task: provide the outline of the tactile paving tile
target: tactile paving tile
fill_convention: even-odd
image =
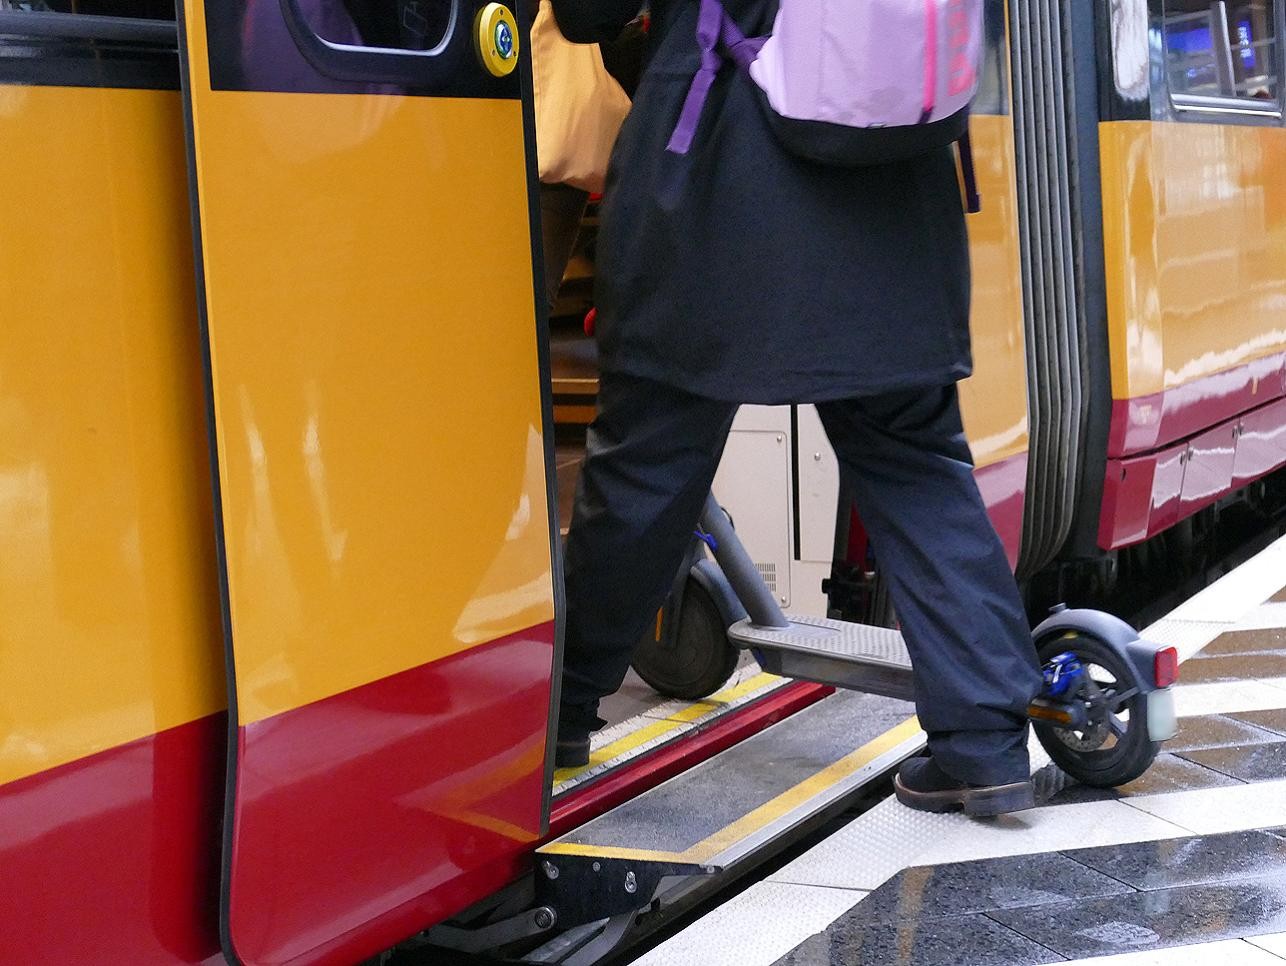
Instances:
[[[1228,622],[1176,620],[1168,617],[1156,622],[1139,633],[1141,638],[1162,647],[1176,647],[1181,661],[1185,661],[1200,651],[1222,634],[1231,629],[1233,625]],[[1180,670],[1180,682],[1184,678]]]
[[[1173,620],[1235,622],[1272,596],[1282,587],[1282,574],[1286,572],[1286,538],[1282,538],[1178,607],[1168,617]]]
[[[864,893],[847,890],[794,885],[761,881],[634,961],[639,966],[768,966],[816,933],[820,932],[862,898]]]
[[[872,890],[899,871],[909,867],[1175,837],[1188,833],[1185,829],[1116,801],[1069,804],[1043,807],[993,820],[977,821],[958,814],[937,815],[914,811],[889,798],[769,877],[771,881]]]

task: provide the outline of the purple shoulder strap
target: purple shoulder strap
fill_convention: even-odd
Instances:
[[[746,38],[718,0],[701,0],[696,34],[701,53],[701,65],[693,79],[671,138],[667,146],[669,152],[685,156],[689,151],[709,92],[716,76],[728,59],[744,70],[754,61],[767,38]]]

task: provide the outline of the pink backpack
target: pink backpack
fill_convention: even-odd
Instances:
[[[770,125],[789,151],[812,161],[845,166],[879,164],[903,160],[958,142],[970,211],[978,208],[968,133],[968,108],[977,90],[983,43],[983,0],[781,0],[771,35],[747,39],[717,0],[700,0],[697,37],[703,55],[667,150],[677,154],[688,153],[712,82],[727,60],[747,71],[760,93]]]

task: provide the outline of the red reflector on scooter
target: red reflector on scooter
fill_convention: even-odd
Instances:
[[[1171,686],[1178,678],[1179,661],[1177,651],[1173,646],[1157,650],[1154,659],[1154,678],[1156,687],[1163,688]]]

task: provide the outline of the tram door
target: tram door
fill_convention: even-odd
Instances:
[[[184,0],[181,37],[221,549],[232,733],[221,923],[226,955],[244,964],[358,961],[485,896],[508,881],[546,822],[550,688],[555,659],[555,572],[548,497],[547,400],[533,276],[531,119],[516,26],[507,8],[468,0]]]

